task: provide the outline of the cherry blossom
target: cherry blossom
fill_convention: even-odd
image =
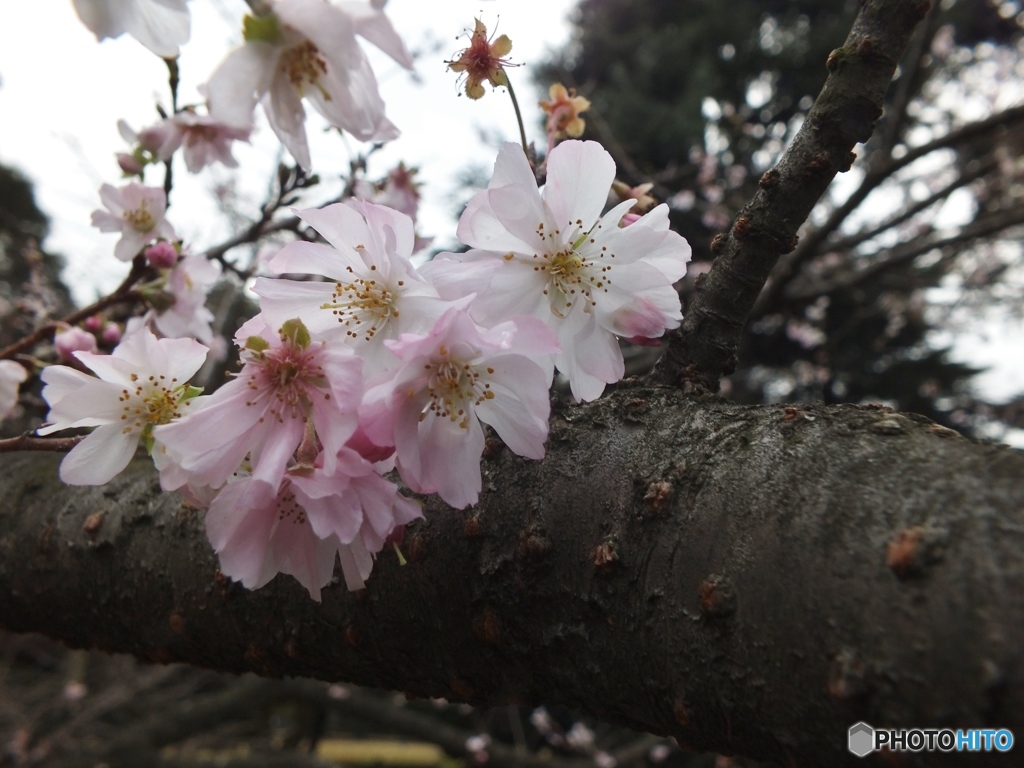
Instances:
[[[349,590],[361,589],[372,568],[372,554],[380,551],[392,530],[422,516],[419,504],[399,494],[396,485],[377,474],[371,464],[353,451],[344,447],[338,454],[334,473],[323,472],[322,458],[312,467],[297,467],[287,472],[276,490],[273,485],[247,475],[228,483],[213,500],[205,518],[208,536],[220,559],[221,571],[249,588],[259,588],[279,572],[293,575],[310,593],[311,597],[319,602],[321,589],[332,579],[336,554],[340,555],[343,572]]]
[[[669,229],[667,205],[659,206],[628,227],[617,226],[635,201],[627,200],[601,216],[615,173],[614,161],[596,142],[566,141],[554,148],[547,159],[548,177],[543,193],[538,193],[533,172],[520,146],[507,142],[500,150],[489,188],[473,197],[459,222],[458,237],[472,249],[464,254],[441,254],[421,270],[433,281],[443,299],[476,294],[471,310],[476,320],[486,325],[520,312],[542,318],[557,334],[562,351],[555,356],[555,366],[569,378],[573,395],[582,401],[598,398],[606,384],[620,380],[625,369],[617,338],[656,338],[681,323],[680,301],[672,284],[683,276],[691,251],[684,238]]]
[[[70,485],[99,485],[107,482],[125,468],[134,454],[140,439],[150,445],[154,427],[180,417],[187,411],[196,391],[186,384],[204,362],[208,348],[191,339],[158,339],[148,330],[143,329],[126,337],[110,356],[78,351],[75,358],[97,375],[91,376],[66,366],[56,365],[45,368],[40,375],[44,385],[42,395],[50,406],[47,425],[37,431],[41,435],[78,427],[97,427],[63,459],[60,469],[61,480]]]
[[[191,485],[220,487],[248,458],[254,477],[277,487],[303,438],[310,420],[326,454],[325,472],[332,473],[337,454],[357,427],[357,410],[362,394],[362,363],[348,347],[312,341],[306,328],[297,319],[285,323],[275,333],[260,314],[241,327],[236,338],[244,365],[236,377],[209,396],[198,397],[189,416],[155,431],[166,455],[160,459],[161,480],[167,490],[179,487],[187,480]]]
[[[253,289],[261,298],[260,307],[271,326],[298,316],[316,338],[344,342],[359,350],[370,377],[394,362],[394,357],[383,344],[385,339],[397,339],[401,333],[427,332],[449,305],[438,297],[436,290],[418,274],[409,259],[416,239],[411,218],[387,207],[356,200],[319,209],[296,211],[300,218],[319,232],[330,245],[302,242],[289,243],[269,261],[268,268],[275,273],[305,273],[329,277],[332,283],[259,278]]]
[[[105,183],[100,190],[100,198],[107,210],[97,210],[92,213],[92,224],[104,232],[121,232],[121,237],[114,248],[114,256],[123,261],[130,261],[148,244],[158,238],[175,241],[176,237],[173,227],[165,220],[166,196],[163,188],[149,187],[133,182],[119,189]]]
[[[28,372],[21,364],[12,360],[0,360],[0,420],[5,419],[14,410],[19,398],[19,387],[27,378]]]
[[[190,32],[190,19],[186,0],[73,0],[74,7],[80,19],[96,36],[99,41],[109,38],[116,38],[127,32],[155,54],[165,58],[173,58],[179,56],[179,47],[189,40]]]
[[[158,159],[163,162],[167,162],[178,149],[182,150],[187,169],[192,173],[197,173],[207,166],[219,162],[227,167],[236,168],[238,164],[232,153],[231,144],[235,141],[248,141],[252,128],[248,126],[229,125],[209,115],[199,114],[193,109],[184,109],[164,121],[165,137],[155,152]]]
[[[535,459],[543,458],[550,407],[548,395],[552,372],[544,358],[558,351],[552,331],[534,317],[517,317],[485,330],[475,324],[465,309],[448,309],[427,336],[405,334],[397,341],[384,342],[403,363],[389,379],[368,391],[361,416],[367,436],[379,445],[395,445],[398,469],[409,487],[420,493],[437,493],[449,504],[460,509],[477,502],[481,487],[480,462],[485,440],[480,421],[491,425],[514,453]]]
[[[208,294],[221,275],[220,264],[198,253],[187,253],[166,273],[163,290],[171,297],[170,307],[162,308],[152,308],[145,316],[145,320],[158,330],[164,337],[177,338],[191,336],[209,345],[214,338],[210,323],[215,316],[205,305]]]
[[[330,124],[345,130],[361,141],[386,141],[397,137],[398,131],[385,116],[384,107],[370,63],[355,37],[362,36],[403,66],[412,68],[412,57],[382,11],[361,2],[346,2],[336,6],[321,0],[277,0],[268,15],[245,19],[245,44],[227,57],[203,88],[213,117],[231,125],[249,127],[256,102],[261,102],[273,130],[301,167],[309,169],[311,165],[302,99],[306,98]]]

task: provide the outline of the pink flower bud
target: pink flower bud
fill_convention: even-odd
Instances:
[[[99,315],[93,315],[85,320],[82,324],[85,330],[89,331],[91,333],[97,333],[104,327],[104,319]]]
[[[158,154],[164,144],[170,137],[173,129],[166,120],[142,130],[138,134],[138,141],[140,146],[144,149],[154,154]]]
[[[127,175],[142,175],[144,168],[143,164],[136,158],[132,155],[127,153],[117,153],[117,162],[122,171]]]
[[[116,323],[108,323],[103,329],[101,337],[104,343],[110,346],[116,346],[120,341],[122,337],[122,328]]]
[[[626,227],[640,220],[641,216],[637,214],[631,213],[626,213],[620,221],[619,224],[620,227]]]
[[[149,247],[145,250],[145,254],[150,263],[154,268],[161,269],[168,269],[173,267],[178,261],[178,252],[174,245],[165,241],[161,241]]]
[[[81,328],[71,327],[66,330],[56,333],[54,339],[54,344],[59,357],[63,360],[71,362],[76,360],[72,353],[78,351],[97,352],[97,346],[96,339],[94,335]]]

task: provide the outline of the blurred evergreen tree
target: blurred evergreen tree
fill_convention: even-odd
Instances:
[[[936,4],[904,58],[890,91],[887,112],[851,174],[836,180],[843,193],[827,195],[800,236],[808,242],[795,253],[789,274],[782,264],[750,321],[737,371],[724,386],[737,401],[883,401],[969,432],[989,410],[970,395],[971,368],[952,362],[929,342],[935,318],[926,291],[976,270],[979,260],[986,263],[985,279],[971,287],[989,291],[1008,267],[1006,254],[981,256],[995,241],[1010,242],[1024,220],[1019,207],[1023,113],[1018,109],[915,163],[900,167],[909,150],[966,125],[966,111],[952,94],[966,90],[981,71],[993,71],[1009,86],[1022,75],[1020,2],[948,1]],[[559,81],[576,88],[592,102],[584,137],[601,141],[615,157],[621,179],[632,185],[653,180],[657,196],[671,205],[673,224],[694,246],[694,276],[709,266],[712,236],[726,229],[795,133],[827,76],[825,60],[843,42],[859,6],[856,0],[736,0],[726,5],[710,0],[583,0],[576,11],[574,39],[538,72],[538,85]],[[946,197],[958,190],[969,191],[974,217],[951,235],[935,217]],[[852,186],[864,193],[862,204],[842,205]],[[681,288],[684,300],[694,285],[690,278]]]
[[[42,244],[48,232],[49,220],[36,204],[32,184],[14,169],[0,165],[0,348],[8,346],[33,329],[39,320],[60,316],[72,307],[71,297],[60,276],[63,259],[42,249]]]

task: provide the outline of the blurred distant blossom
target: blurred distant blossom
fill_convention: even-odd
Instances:
[[[211,116],[200,114],[190,109],[184,109],[165,121],[168,127],[167,138],[156,154],[161,161],[168,161],[176,150],[182,149],[186,166],[190,172],[197,173],[207,166],[217,162],[234,169],[238,164],[232,153],[231,142],[236,141],[248,141],[252,129],[248,126],[233,126],[218,120]]]
[[[125,33],[129,34],[158,56],[169,58],[178,57],[180,45],[188,41],[190,34],[190,15],[185,0],[72,0],[78,16],[87,28],[95,34],[98,40],[118,37]]]
[[[21,364],[11,360],[0,360],[0,420],[6,418],[14,409],[18,401],[20,384],[26,380],[28,375],[26,370]]]
[[[170,223],[165,220],[166,196],[162,188],[144,186],[134,181],[118,189],[106,183],[100,188],[100,198],[107,210],[97,210],[92,213],[92,224],[104,232],[121,232],[121,237],[114,249],[114,256],[123,261],[130,261],[148,244],[158,238],[175,241],[176,235]]]
[[[201,254],[186,253],[165,275],[164,291],[173,299],[171,305],[165,309],[152,308],[145,317],[163,336],[170,338],[193,337],[208,345],[213,337],[211,322],[214,318],[213,314],[205,305],[208,294],[221,275],[220,264],[207,258]]]

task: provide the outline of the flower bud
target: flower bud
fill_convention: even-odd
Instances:
[[[110,346],[116,346],[120,341],[123,335],[121,327],[116,323],[108,323],[103,329],[101,337],[103,342]]]
[[[116,157],[119,166],[124,174],[129,176],[136,175],[141,176],[145,167],[134,155],[126,153],[118,153]]]
[[[76,327],[71,327],[54,335],[54,343],[58,356],[65,361],[71,362],[76,360],[72,352],[78,351],[97,352],[97,344],[95,336],[82,328]]]
[[[161,241],[145,249],[145,255],[149,262],[154,268],[161,269],[169,269],[175,266],[178,260],[179,255],[178,251],[172,243],[165,241]]]

